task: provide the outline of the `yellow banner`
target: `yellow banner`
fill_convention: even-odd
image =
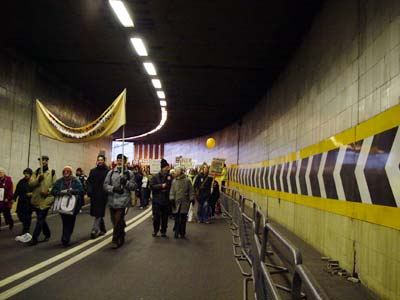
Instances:
[[[94,121],[84,127],[76,128],[69,127],[63,123],[53,114],[38,100],[36,100],[36,108],[38,124],[38,130],[39,134],[43,135],[56,140],[69,143],[79,143],[86,142],[104,137],[110,135],[119,129],[123,125],[125,125],[126,121],[125,103],[126,101],[126,90],[124,90],[106,110]]]

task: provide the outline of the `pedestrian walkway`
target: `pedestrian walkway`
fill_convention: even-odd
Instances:
[[[218,219],[212,224],[188,224],[187,233],[187,240],[173,238],[172,230],[173,222],[169,221],[168,238],[152,237],[151,211],[131,209],[127,217],[127,230],[126,243],[121,249],[112,250],[109,241],[110,235],[93,241],[89,237],[92,220],[86,209],[78,217],[70,247],[65,248],[60,245],[61,220],[57,214],[48,219],[52,232],[51,240],[32,247],[15,242],[14,238],[21,228],[18,224],[13,231],[4,230],[0,232],[0,249],[2,249],[2,266],[0,270],[0,299],[211,299],[242,299],[242,278],[232,257],[231,237],[228,226],[224,219]],[[110,217],[106,216],[106,228],[111,230]]]

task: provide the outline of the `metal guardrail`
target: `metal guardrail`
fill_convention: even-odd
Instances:
[[[280,300],[281,297],[277,289],[290,293],[292,300],[308,299],[325,300],[329,298],[307,268],[302,263],[302,257],[300,251],[271,224],[267,222],[267,219],[260,208],[255,201],[242,197],[238,191],[225,186],[221,198],[221,203],[225,213],[231,221],[231,229],[233,237],[233,248],[235,259],[244,278],[243,284],[244,290],[244,299],[248,299],[248,286],[249,282],[253,282],[254,294],[255,299],[265,299]],[[288,273],[292,275],[292,281],[290,286],[285,286],[274,283],[272,275],[278,273]],[[283,265],[270,262],[268,258],[275,253]],[[243,263],[246,263],[251,270],[251,273],[244,270]],[[267,251],[267,243],[275,252]],[[303,289],[307,294],[302,293]]]

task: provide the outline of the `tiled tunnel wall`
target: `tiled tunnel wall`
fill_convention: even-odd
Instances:
[[[15,185],[22,176],[22,171],[28,166],[35,170],[39,167],[38,160],[39,154],[36,115],[34,104],[34,100],[38,98],[65,123],[77,127],[88,123],[97,117],[88,113],[93,107],[78,94],[44,69],[28,59],[14,53],[0,53],[0,166],[5,168],[12,177]],[[109,158],[111,151],[111,138],[104,139],[89,143],[77,144],[68,144],[41,137],[42,153],[50,157],[49,166],[56,170],[57,176],[61,176],[62,166],[69,165],[74,168],[81,167],[87,172],[95,165],[96,157],[100,150],[104,150]]]
[[[299,49],[288,66],[259,104],[238,123],[210,135],[216,139],[217,144],[214,149],[206,149],[205,144],[207,137],[165,144],[165,157],[172,162],[176,156],[190,157],[199,162],[210,162],[213,157],[226,158],[230,173],[230,184],[240,189],[244,195],[258,201],[270,218],[282,224],[327,255],[340,261],[340,265],[348,270],[357,272],[363,283],[377,293],[383,299],[400,299],[400,209],[399,174],[400,152],[398,129],[400,118],[400,1],[391,0],[339,1],[326,1]],[[294,180],[291,186],[290,177],[291,173]],[[298,169],[293,168],[294,163],[299,165]]]

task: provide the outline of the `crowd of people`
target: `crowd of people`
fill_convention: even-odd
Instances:
[[[47,222],[47,217],[51,208],[60,214],[62,222],[61,244],[65,246],[69,245],[75,225],[76,218],[83,206],[85,194],[90,198],[90,214],[94,219],[90,234],[92,240],[107,233],[104,218],[108,206],[113,229],[112,248],[119,248],[125,243],[125,216],[130,205],[136,206],[139,199],[141,209],[147,209],[152,198],[153,228],[152,236],[156,237],[160,232],[161,237],[167,237],[168,219],[173,218],[175,222],[173,228],[174,238],[186,239],[186,222],[195,222],[208,224],[213,217],[220,212],[218,204],[219,192],[219,182],[225,185],[226,167],[221,177],[217,180],[209,175],[209,166],[205,163],[198,169],[191,169],[186,172],[184,168],[179,166],[172,169],[167,160],[161,159],[160,170],[157,174],[151,175],[149,167],[133,166],[127,163],[127,156],[119,154],[116,160],[108,168],[105,155],[98,155],[95,168],[91,169],[87,177],[81,168],[77,168],[74,176],[72,167],[66,165],[62,171],[62,177],[57,179],[55,170],[49,168],[49,157],[45,155],[38,158],[40,167],[36,171],[26,168],[14,191],[13,181],[4,168],[0,168],[0,226],[2,213],[6,224],[11,231],[15,225],[11,213],[13,202],[17,202],[16,214],[22,225],[21,233],[14,239],[20,242],[34,246],[38,244],[41,233],[45,237],[39,241],[48,241],[51,236],[51,229]],[[32,235],[30,231],[33,212],[36,216],[36,223]]]

